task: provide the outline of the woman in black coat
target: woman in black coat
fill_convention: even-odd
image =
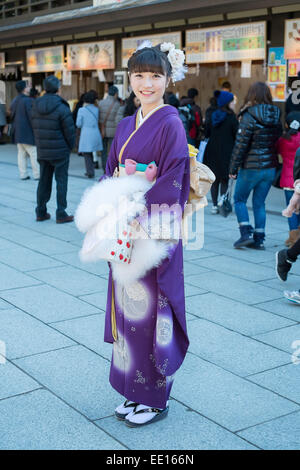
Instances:
[[[234,196],[235,211],[238,220],[241,237],[233,244],[236,249],[247,245],[257,249],[264,249],[265,229],[266,220],[265,201],[275,176],[278,159],[276,144],[282,132],[281,115],[280,109],[274,105],[269,87],[263,82],[255,82],[249,89],[241,115],[240,122],[229,171],[231,178],[237,179]],[[253,192],[254,233],[249,221],[249,216],[247,206],[247,201],[251,192]]]
[[[234,145],[236,133],[238,128],[238,121],[233,110],[234,94],[224,91],[215,91],[214,95],[216,100],[217,107],[212,112],[209,121],[206,126],[206,136],[209,140],[205,150],[203,162],[212,170],[216,177],[211,189],[211,193],[213,204],[211,213],[216,214],[219,212],[217,205],[219,192],[219,187],[221,196],[226,193],[228,187],[229,175],[229,168],[232,151]]]

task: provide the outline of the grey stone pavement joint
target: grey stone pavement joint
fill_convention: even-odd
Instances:
[[[287,221],[279,215],[284,206],[284,197],[280,190],[272,189],[266,203],[267,209],[266,252],[258,252],[250,249],[234,250],[232,244],[239,235],[234,214],[225,219],[218,215],[210,215],[210,204],[205,210],[205,236],[203,249],[195,251],[184,250],[184,262],[187,322],[191,346],[182,367],[176,374],[170,402],[170,413],[166,420],[138,430],[128,428],[114,418],[114,408],[124,399],[109,386],[108,378],[112,346],[103,342],[108,270],[105,263],[82,265],[77,256],[83,239],[72,223],[62,226],[55,224],[55,188],[48,206],[52,219],[36,224],[34,211],[37,183],[32,179],[24,182],[18,179],[15,145],[0,146],[0,449],[109,449],[113,450],[154,449],[300,449],[300,307],[289,303],[283,297],[283,289],[292,290],[300,287],[300,265],[295,264],[286,284],[277,279],[274,269],[275,252],[283,247],[288,231]],[[68,210],[73,214],[84,191],[93,182],[84,178],[83,160],[72,154],[69,171]],[[291,344],[299,340],[298,352]],[[293,354],[299,358],[299,364],[293,363]]]

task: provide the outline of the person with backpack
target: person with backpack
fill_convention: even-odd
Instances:
[[[238,127],[238,121],[231,107],[234,99],[234,95],[226,91],[217,91],[213,92],[217,107],[211,114],[209,122],[206,129],[207,135],[209,139],[204,154],[203,163],[207,165],[217,177],[211,188],[211,193],[213,204],[211,211],[212,214],[216,214],[219,212],[218,205],[219,188],[221,197],[228,190],[229,172],[229,166],[232,152]]]
[[[188,116],[189,135],[188,139],[188,143],[197,147],[200,141],[201,128],[202,124],[202,114],[201,109],[195,102],[195,97],[198,96],[198,90],[194,88],[189,88],[187,97],[182,97],[180,101],[180,107],[183,108],[187,107],[189,109]]]
[[[293,169],[296,151],[300,146],[300,111],[292,111],[287,115],[285,124],[286,130],[283,135],[278,141],[277,148],[278,154],[282,156],[283,163],[280,180],[280,186],[284,191],[287,205],[289,204],[294,192],[294,186]],[[300,236],[300,215],[293,213],[289,219],[288,217],[289,231],[289,236],[285,243],[286,247],[290,247],[296,243]]]
[[[94,178],[95,174],[95,167],[93,159],[93,152],[101,151],[103,147],[101,134],[99,128],[99,109],[95,104],[98,98],[97,93],[93,90],[91,90],[85,94],[83,98],[83,106],[78,111],[76,122],[76,127],[81,129],[78,150],[78,155],[83,156],[85,160],[86,173],[84,174],[89,178]]]
[[[265,201],[275,177],[278,159],[276,144],[282,132],[281,115],[280,109],[273,104],[271,91],[265,82],[256,82],[249,87],[244,106],[240,113],[241,118],[232,155],[229,174],[232,179],[237,179],[234,196],[234,203],[241,236],[234,244],[234,248],[240,248],[246,246],[261,250],[265,249],[263,242],[265,238],[265,228],[266,220]],[[255,229],[250,225],[247,204],[248,197],[253,190],[253,208],[255,224]]]

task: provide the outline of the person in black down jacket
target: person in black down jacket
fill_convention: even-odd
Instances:
[[[61,223],[72,222],[74,218],[66,213],[67,201],[66,196],[67,190],[69,159],[70,153],[75,143],[75,128],[73,118],[68,103],[57,94],[60,87],[60,82],[53,74],[44,80],[45,95],[35,101],[33,105],[32,114],[32,121],[40,169],[40,179],[37,191],[36,221],[43,221],[49,219],[50,215],[47,211],[46,205],[51,196],[53,173],[55,177],[57,185],[57,201],[56,222]]]
[[[235,210],[239,225],[241,236],[234,244],[235,249],[244,246],[250,246],[257,249],[264,249],[266,215],[265,208],[265,200],[273,182],[278,164],[278,158],[276,150],[276,143],[282,132],[282,125],[280,120],[281,110],[273,104],[270,88],[264,82],[256,82],[249,89],[244,106],[240,114],[241,118],[232,155],[229,173],[231,178],[237,178],[234,197]],[[246,204],[251,191],[253,191],[253,207],[255,226],[254,233],[249,221],[249,216]]]
[[[218,205],[219,188],[221,197],[228,190],[229,166],[235,139],[236,133],[238,129],[238,121],[233,110],[234,96],[231,92],[215,90],[214,95],[216,101],[217,107],[211,114],[210,121],[207,125],[206,131],[209,138],[204,154],[203,163],[211,169],[215,175],[216,179],[211,188],[211,193],[213,204],[211,211],[212,214],[216,214],[219,212]]]

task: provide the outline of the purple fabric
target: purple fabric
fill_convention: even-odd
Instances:
[[[168,399],[173,381],[173,375],[183,362],[189,343],[186,329],[182,243],[180,239],[159,267],[148,272],[145,277],[126,289],[115,282],[115,304],[118,341],[114,342],[111,327],[111,302],[112,296],[111,269],[109,278],[104,341],[114,344],[110,378],[111,385],[127,399],[155,407],[164,408]],[[122,163],[128,158],[147,164],[154,160],[157,165],[157,180],[146,195],[147,206],[150,211],[151,204],[179,204],[183,210],[189,194],[189,160],[186,136],[182,123],[175,108],[168,106],[160,109],[145,121],[127,145],[122,157]],[[117,165],[119,153],[123,145],[135,128],[136,115],[123,119],[118,126],[107,163],[106,176],[112,176]]]

